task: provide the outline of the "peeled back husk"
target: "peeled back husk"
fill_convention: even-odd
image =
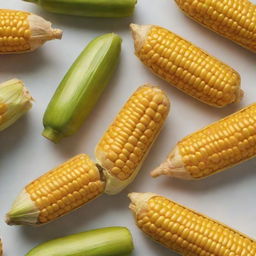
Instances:
[[[17,79],[13,79],[8,81],[1,84],[0,85],[0,131],[4,130],[10,126],[22,116],[32,107],[32,103],[33,99],[26,87],[24,85],[22,81]]]

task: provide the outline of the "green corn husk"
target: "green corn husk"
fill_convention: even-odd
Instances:
[[[34,3],[40,6],[47,11],[60,14],[74,15],[78,16],[91,17],[114,18],[118,18],[131,16],[133,14],[137,0],[25,0],[23,1]]]
[[[68,236],[50,241],[42,244],[36,247],[26,254],[25,256],[128,256],[132,251],[134,247],[131,234],[127,228],[121,227],[109,227],[85,232],[73,235]]]
[[[120,53],[122,40],[118,35],[111,33],[113,34],[106,34],[97,38],[90,42],[74,63],[63,79],[56,91],[48,106],[44,116],[43,123],[45,128],[42,135],[56,143],[60,141],[64,137],[72,135],[78,130],[97,102],[108,83],[117,65]]]
[[[33,99],[21,80],[15,79],[11,79],[13,80],[10,80],[0,84],[0,131],[4,130],[10,126],[22,116],[32,107],[32,103]]]

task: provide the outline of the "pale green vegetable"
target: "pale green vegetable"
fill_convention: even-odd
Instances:
[[[11,79],[13,80],[10,80],[0,84],[0,131],[1,131],[7,128],[15,122],[29,110],[32,106],[32,102],[33,100],[29,92],[21,80],[15,79]]]
[[[130,16],[133,14],[137,0],[25,0],[23,1],[35,3],[40,6],[44,9],[50,12],[62,14],[83,16],[88,17],[96,17],[117,18]]]
[[[49,241],[40,245],[39,245],[26,254],[25,256],[129,256],[133,249],[133,243],[131,234],[127,228],[121,227],[109,227],[90,231],[68,236],[61,238]]]
[[[99,99],[102,93],[109,82],[117,65],[121,49],[121,39],[118,35],[111,33],[98,37],[90,42],[74,63],[67,73],[57,89],[46,110],[43,121],[44,126],[45,128],[42,135],[56,143],[64,137],[74,134],[81,126],[88,115],[92,110]]]

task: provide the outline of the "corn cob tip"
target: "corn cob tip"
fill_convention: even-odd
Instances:
[[[136,215],[139,214],[147,209],[147,203],[149,199],[155,196],[157,196],[157,194],[151,193],[150,192],[144,193],[140,193],[134,192],[129,194],[128,195],[128,196],[131,201],[129,207]]]
[[[39,214],[39,210],[35,204],[31,199],[29,195],[26,191],[27,190],[23,190],[17,198],[14,203],[11,209],[6,215],[6,217],[5,222],[9,225],[20,225],[24,224],[33,225],[37,223],[37,221]]]
[[[158,167],[152,171],[150,175],[154,178],[158,177],[162,175],[170,176],[171,177],[178,178],[182,179],[189,180],[193,179],[191,175],[186,169],[183,162],[182,158],[180,154],[178,146],[176,146],[174,150],[170,153],[169,157]]]
[[[132,34],[134,41],[135,51],[137,52],[141,51],[140,50],[143,46],[148,33],[153,26],[154,25],[144,25],[130,24],[130,29],[131,27]]]
[[[63,31],[59,29],[53,29],[52,27],[52,23],[37,15],[31,14],[30,14],[28,18],[29,23],[31,32],[30,44],[31,50],[34,50],[38,48],[42,45],[47,41],[57,39],[61,39],[62,37]]]
[[[58,131],[55,130],[50,127],[47,127],[43,130],[42,135],[43,136],[49,140],[50,140],[55,143],[57,144],[57,143],[61,141],[61,140],[64,136],[63,134]]]
[[[51,39],[60,39],[58,40],[62,39],[63,33],[63,31],[59,29],[53,29],[52,33],[53,37],[52,35],[53,38]]]

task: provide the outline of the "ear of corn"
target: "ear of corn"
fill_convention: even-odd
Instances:
[[[49,139],[56,143],[66,136],[69,136],[75,133],[81,126],[97,102],[108,83],[116,67],[119,58],[121,47],[121,38],[115,34],[106,34],[91,41],[74,63],[63,79],[50,102],[45,113],[43,121],[44,127],[43,135]]]
[[[37,179],[27,186],[25,188],[17,198],[7,216],[7,223],[10,225],[17,225],[22,224],[33,225],[44,224],[57,218],[77,208],[94,199],[103,193],[105,185],[104,181],[102,179],[100,171],[87,155],[81,154],[73,158]]]
[[[169,111],[169,100],[163,91],[156,87],[146,85],[139,88],[130,98],[119,113],[114,121],[105,133],[97,146],[95,154],[99,164],[104,168],[104,172],[106,176],[106,184],[105,193],[112,194],[116,194],[126,187],[136,176],[145,158],[162,127]]]
[[[135,50],[136,54],[139,58],[151,71],[177,88],[191,96],[209,105],[217,107],[223,107],[231,103],[239,101],[242,97],[243,93],[240,88],[240,75],[233,69],[181,37],[162,27],[152,25],[142,26],[132,24],[131,27],[135,43]]]
[[[0,131],[1,131],[7,128],[11,125],[27,112],[32,106],[32,100],[33,100],[29,92],[25,87],[22,81],[21,81],[17,79],[13,79],[0,84]]]
[[[86,0],[77,1],[71,0],[25,0],[23,1],[34,3],[41,6],[44,9],[50,12],[62,14],[82,16],[89,17],[95,17],[116,18],[131,16],[133,14],[137,0],[102,0],[98,1]]]
[[[152,176],[167,175],[179,178],[188,179],[197,179],[206,177],[238,164],[251,158],[256,156],[256,131],[255,127],[256,117],[256,104],[253,104],[233,114],[198,131],[186,137],[179,142],[162,165],[152,172]]]
[[[0,54],[20,53],[33,51],[39,47],[47,41],[54,39],[60,39],[62,35],[62,31],[58,29],[51,29],[51,23],[38,16],[31,13],[20,11],[4,9],[0,9]]]
[[[204,256],[208,255],[223,256],[240,255],[252,256],[256,255],[256,242],[250,238],[231,228],[220,223],[219,222],[176,203],[161,196],[150,193],[131,193],[129,196],[132,202],[130,206],[131,210],[134,212],[136,221],[139,228],[146,234],[154,240],[160,243],[166,247],[184,256]]]
[[[219,0],[176,0],[177,4],[185,14],[202,25],[223,36],[256,53],[256,6],[251,2],[247,0],[231,0],[227,1]]]
[[[87,155],[83,154],[77,156],[54,169],[28,185],[17,198],[7,216],[6,224],[15,225],[23,224],[26,225],[35,225],[44,224],[56,219],[85,204],[103,193],[112,194],[118,193],[134,179],[151,146],[159,133],[169,112],[169,101],[165,93],[158,88],[148,85],[139,88],[131,97],[127,102],[118,115],[116,119],[106,132],[97,147],[95,154],[99,164],[95,164]]]
[[[101,256],[117,256],[124,255],[129,256],[133,249],[133,243],[131,234],[127,228],[121,227],[109,227],[107,228],[97,229],[60,238],[49,241],[40,245],[39,245],[26,254],[26,256],[55,256],[59,255],[64,256],[76,255]]]

